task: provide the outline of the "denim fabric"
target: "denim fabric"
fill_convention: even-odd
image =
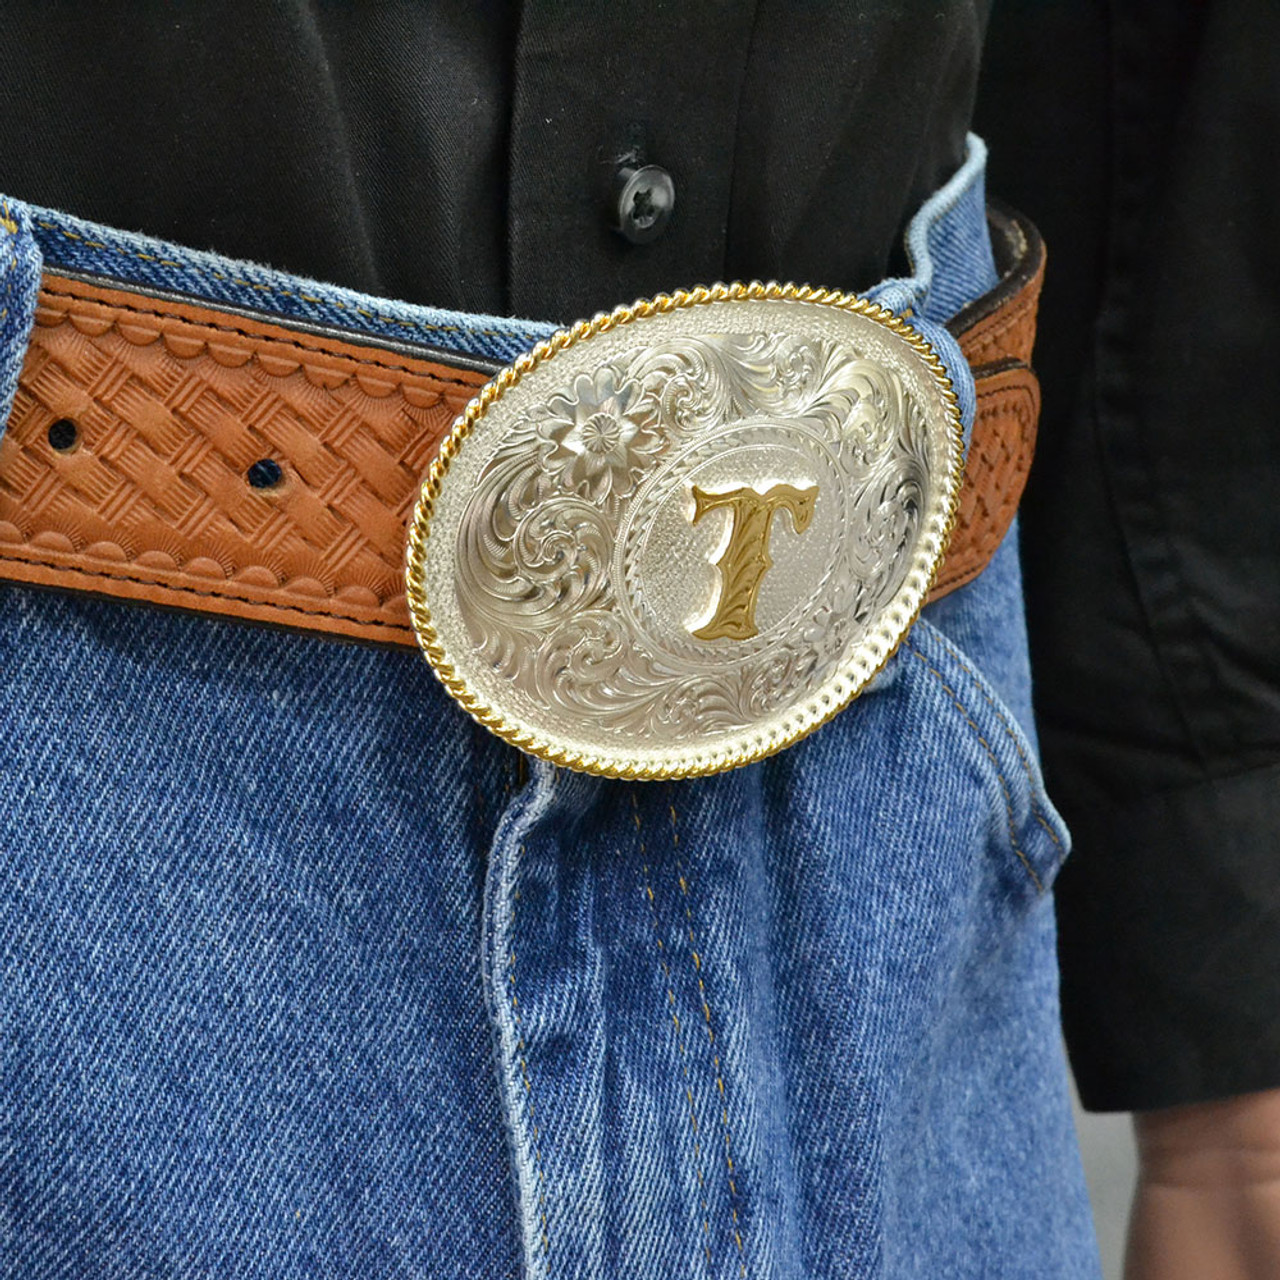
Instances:
[[[0,428],[6,423],[11,410],[34,313],[41,274],[41,259],[32,234],[30,212],[21,203],[0,198]]]
[[[7,1277],[500,1276],[517,1274],[517,1234],[477,958],[486,837],[515,765],[450,703],[417,656],[13,588],[0,592],[0,717],[9,745],[0,764],[0,944],[5,980],[0,993],[0,1274]]]
[[[758,1278],[1089,1277],[1098,1274],[1058,1042],[1051,886],[1068,840],[1043,791],[1032,742],[1018,562],[1011,538],[979,580],[929,609],[870,691],[824,728],[777,757],[726,775],[683,783],[626,785],[529,763],[470,723],[415,655],[17,588],[0,591],[0,943],[6,979],[0,989],[0,1275],[16,1277],[749,1277]],[[991,283],[981,239],[981,164],[967,166],[914,225],[916,278],[883,286],[935,339],[947,311]],[[156,282],[152,243],[93,230],[99,249],[59,241],[77,223],[36,212],[47,262]],[[168,262],[199,263],[209,296],[262,309],[265,295],[214,275],[266,283],[263,271],[163,247]],[[369,308],[353,295],[271,276],[272,287],[325,300],[288,306],[316,321]],[[541,328],[456,316],[473,354]],[[973,400],[969,373],[939,337],[957,384]]]
[[[1096,1264],[1077,1164],[1057,1030],[1050,885],[1067,841],[1043,794],[1021,721],[1026,698],[1008,705],[943,629],[922,620],[880,684],[828,727],[768,764],[716,778],[642,790],[535,767],[531,792],[499,832],[487,890],[486,983],[501,1046],[531,1275],[1037,1277],[1094,1275]],[[957,631],[1009,626],[1019,595],[1012,543],[953,613]],[[1007,689],[1025,688],[1025,670],[1009,657],[995,665]]]

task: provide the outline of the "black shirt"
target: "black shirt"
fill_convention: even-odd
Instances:
[[[1070,1045],[1087,1102],[1142,1107],[1280,1082],[1280,754],[1280,448],[1270,415],[1280,373],[1268,342],[1280,329],[1275,202],[1265,180],[1280,129],[1280,88],[1268,61],[1280,35],[1280,11],[1267,4],[1006,3],[995,14],[978,125],[992,144],[991,186],[1045,225],[1051,252],[1039,361],[1046,393],[1041,452],[1024,512],[1029,609],[1050,788],[1076,833],[1077,854],[1062,879],[1064,987]],[[382,294],[449,307],[567,320],[679,284],[756,276],[862,289],[900,266],[900,233],[911,214],[961,161],[988,14],[986,2],[843,4],[793,1],[330,5],[242,3],[6,6],[0,57],[0,191],[82,216]],[[676,214],[655,242],[633,245],[615,231],[618,171],[650,162],[672,174]]]
[[[567,321],[683,283],[773,276],[851,289],[883,278],[909,215],[963,158],[987,6],[974,0],[865,6],[772,1],[561,3],[350,4],[247,3],[78,5],[56,22],[39,2],[6,6],[0,69],[7,107],[0,125],[0,190],[89,218],[377,293],[449,307]],[[631,245],[612,229],[615,175],[637,159],[662,166],[674,177],[677,214],[653,244]]]
[[[1275,407],[1280,401],[1280,205],[1275,174],[1280,143],[1280,7],[1266,0],[1227,3],[1050,5],[1006,2],[994,20],[978,123],[992,142],[991,184],[1037,217],[1051,249],[1037,358],[1045,390],[1040,452],[1024,506],[1024,549],[1038,712],[1049,786],[1073,829],[1077,849],[1059,881],[1065,1023],[1083,1099],[1094,1107],[1151,1107],[1280,1085],[1280,434]]]

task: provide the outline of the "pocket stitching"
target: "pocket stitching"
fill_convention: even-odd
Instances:
[[[1010,845],[1030,878],[1038,894],[1044,894],[1044,884],[1018,842],[1011,790],[995,753],[981,730],[955,692],[946,682],[946,678],[909,640],[904,642],[904,646],[937,680],[965,721],[972,729],[994,768],[1004,797],[1007,813]]]
[[[1029,783],[1029,802],[1031,814],[1048,835],[1054,845],[1060,849],[1062,845],[1060,839],[1044,816],[1036,797],[1039,785],[1018,736],[1013,730],[998,703],[987,688],[984,681],[967,665],[960,654],[940,633],[939,642],[964,673],[972,679],[1011,742],[1018,756]]]

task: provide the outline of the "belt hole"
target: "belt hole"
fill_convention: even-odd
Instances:
[[[248,469],[247,476],[249,484],[256,489],[263,490],[273,489],[279,486],[283,477],[282,467],[274,460],[268,458],[257,461]]]
[[[76,447],[79,440],[78,426],[75,422],[66,418],[62,418],[53,422],[48,429],[48,440],[51,447],[56,451],[63,453],[71,453]]]

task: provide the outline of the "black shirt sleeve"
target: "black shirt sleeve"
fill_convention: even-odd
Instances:
[[[1074,832],[1076,851],[1060,881],[1064,1014],[1071,1054],[1085,1104],[1097,1109],[1150,1108],[1280,1085],[1280,431],[1275,416],[1280,397],[1280,210],[1274,178],[1280,145],[1280,9],[1268,3],[1038,5],[1010,0],[994,14],[978,122],[993,146],[992,187],[1039,219],[1051,252],[1037,355],[1045,391],[1041,447],[1024,508],[1024,547],[1038,716],[1050,789]]]

